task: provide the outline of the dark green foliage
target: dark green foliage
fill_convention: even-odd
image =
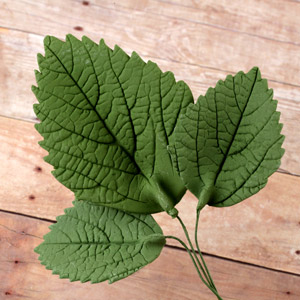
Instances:
[[[44,236],[44,242],[34,249],[40,256],[41,263],[45,265],[47,269],[53,270],[53,274],[59,274],[61,278],[68,278],[72,281],[80,280],[82,282],[90,281],[96,283],[107,280],[111,283],[128,276],[154,260],[158,257],[165,243],[165,239],[160,228],[151,215],[147,215],[129,214],[112,208],[101,206],[96,206],[83,201],[74,201],[74,207],[65,209],[65,215],[57,217],[57,223],[50,226],[51,232]]]
[[[152,62],[145,63],[135,52],[130,57],[117,46],[112,50],[101,40],[99,45],[84,37],[81,42],[71,35],[68,35],[65,43],[53,37],[45,38],[45,57],[38,55],[40,72],[36,72],[37,87],[32,88],[40,104],[33,106],[37,116],[42,122],[35,127],[44,138],[40,145],[50,153],[45,160],[54,166],[54,175],[58,180],[75,193],[76,199],[83,200],[128,211],[142,213],[152,213],[164,210],[172,215],[176,215],[175,205],[185,193],[185,188],[181,180],[173,168],[167,146],[174,141],[174,131],[179,116],[193,100],[190,90],[184,82],[176,82],[172,73],[168,72],[164,73]]]
[[[223,81],[219,81],[215,88],[209,88],[205,96],[200,96],[196,104],[189,104],[186,114],[182,115],[175,131],[175,144],[170,147],[173,158],[176,162],[178,171],[186,186],[193,194],[199,198],[199,206],[200,210],[205,204],[216,206],[228,206],[233,205],[253,195],[266,185],[268,177],[278,169],[284,151],[281,147],[284,138],[280,133],[282,126],[279,122],[280,113],[276,111],[277,101],[273,101],[273,91],[268,88],[266,80],[261,78],[258,68],[254,68],[248,73],[239,72],[234,78],[230,75]]]
[[[126,277],[157,258],[165,243],[165,238],[159,226],[150,214],[165,211],[174,218],[178,213],[175,207],[188,188],[198,198],[197,219],[201,209],[207,204],[220,207],[233,205],[253,195],[266,185],[269,176],[278,169],[284,151],[281,147],[284,138],[280,133],[283,125],[279,123],[280,113],[276,111],[277,102],[273,98],[273,92],[268,88],[266,80],[262,78],[257,67],[246,74],[242,72],[218,82],[215,88],[209,88],[205,96],[200,96],[195,105],[189,87],[183,81],[176,82],[171,72],[162,73],[156,64],[150,61],[145,63],[134,51],[130,57],[117,46],[112,50],[101,40],[99,45],[84,37],[81,41],[68,34],[65,43],[53,37],[45,37],[45,56],[38,55],[39,69],[36,73],[37,87],[32,88],[40,104],[34,104],[34,110],[41,123],[35,126],[44,139],[39,144],[50,153],[44,159],[54,167],[53,175],[75,194],[74,208],[65,209],[65,215],[58,217],[58,223],[50,227],[52,231],[44,237],[45,241],[36,248],[42,263],[60,277],[75,280],[97,282],[108,280],[112,282]],[[208,287],[221,299],[208,273]],[[197,230],[196,225],[195,239],[198,249]]]

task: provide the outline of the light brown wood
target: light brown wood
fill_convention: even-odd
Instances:
[[[300,255],[296,253],[300,250],[300,217],[299,213],[300,185],[300,177],[276,173],[270,179],[267,187],[250,199],[232,207],[226,208],[216,208],[206,207],[202,213],[199,232],[200,243],[204,252],[228,258],[295,273],[300,274]],[[52,167],[41,159],[48,153],[37,144],[41,138],[34,128],[32,123],[0,117],[0,160],[2,164],[0,171],[0,208],[11,211],[48,219],[54,220],[57,215],[63,214],[63,209],[72,206],[73,194],[59,183],[51,174]],[[193,233],[194,223],[194,213],[197,201],[189,192],[178,206],[179,211],[189,230]],[[167,214],[159,214],[154,216],[168,236],[170,234],[185,238],[177,220],[172,220]],[[181,246],[170,241],[169,244]]]
[[[241,34],[241,32],[226,29],[226,26],[209,26],[200,22],[192,22],[188,19],[179,18],[175,15],[185,11],[184,5],[181,9],[165,9],[167,15],[147,13],[147,4],[151,1],[144,1],[138,6],[140,10],[126,9],[124,5],[109,1],[100,1],[85,7],[81,1],[67,1],[38,2],[30,0],[14,2],[10,1],[3,1],[1,12],[2,26],[43,35],[52,34],[62,38],[68,33],[75,33],[79,36],[86,34],[96,40],[103,36],[110,45],[117,43],[125,49],[132,51],[132,45],[136,46],[134,50],[144,55],[149,55],[160,58],[205,66],[235,72],[241,69],[249,69],[255,64],[259,65],[267,78],[292,84],[300,85],[296,75],[299,75],[299,28],[297,18],[289,18],[290,30],[285,31],[295,31],[295,33],[287,33],[289,40],[293,38],[293,43],[270,38],[267,36],[263,38],[249,34]],[[246,13],[255,18],[252,22],[252,32],[256,32],[255,28],[262,23],[256,25],[257,11],[261,9],[260,18],[270,12],[256,0],[252,5],[254,9],[244,8]],[[300,9],[298,4],[291,3],[287,9],[291,13],[298,15]],[[273,24],[267,25],[270,16],[264,20],[265,32],[274,30]],[[241,23],[246,23],[245,16],[239,16],[237,26]],[[215,13],[214,17],[222,21],[222,14]],[[280,28],[285,26],[284,20],[280,19]],[[282,14],[279,8],[273,8],[278,14]],[[207,5],[207,14],[212,14]],[[187,17],[189,12],[184,12]],[[79,33],[76,27],[80,27]],[[272,18],[274,24],[276,19]]]
[[[46,300],[100,299],[121,300],[133,299],[158,300],[197,299],[206,300],[215,299],[214,295],[200,282],[186,252],[165,247],[160,257],[155,261],[128,278],[110,285],[104,283],[92,285],[88,283],[82,284],[78,282],[70,283],[67,279],[61,280],[39,263],[37,254],[32,251],[42,240],[42,236],[48,232],[50,223],[21,216],[13,215],[6,213],[0,213],[0,234],[1,238],[0,249],[1,253],[0,268],[0,276],[1,280],[0,299],[31,299]],[[224,300],[243,299],[247,300],[252,299],[258,300],[283,299],[300,299],[300,277],[219,259],[205,256],[218,289]]]
[[[111,7],[118,8],[118,6],[129,9],[167,17],[201,24],[205,26],[217,27],[224,30],[233,31],[239,34],[254,36],[261,39],[270,39],[299,45],[300,20],[299,19],[299,4],[295,1],[285,1],[271,0],[273,1],[246,0],[242,2],[238,1],[220,0],[217,3],[213,0],[200,1],[190,0],[157,0],[153,1],[145,0],[138,1],[132,0],[128,0],[123,3],[114,4],[106,0],[104,5],[111,4]],[[104,1],[94,1],[99,5],[103,4]]]
[[[38,68],[36,61],[36,53],[43,52],[42,37],[32,34],[5,29],[1,29],[0,36],[3,46],[0,50],[0,83],[0,100],[1,110],[0,114],[7,116],[28,120],[35,120],[35,116],[31,105],[36,101],[30,87],[35,81],[33,70]],[[281,168],[288,172],[296,174],[300,174],[300,132],[298,129],[298,122],[300,118],[300,103],[296,98],[300,99],[300,87],[292,87],[282,83],[270,82],[270,86],[274,88],[275,93],[275,97],[279,99],[278,109],[282,112],[281,117],[281,121],[284,125],[282,133],[286,135],[284,145],[286,152],[282,160],[282,164]],[[196,99],[199,94],[204,94],[209,86],[214,86],[219,79],[224,79],[227,73],[225,71],[210,69],[200,66],[168,61],[161,59],[144,56],[145,60],[152,59],[157,62],[164,71],[168,70],[172,70],[178,79],[183,79],[188,83]]]
[[[2,28],[0,30],[1,46],[0,50],[1,52],[0,63],[3,71],[1,73],[1,93],[2,97],[1,102],[3,105],[2,115],[17,117],[25,119],[34,119],[34,115],[32,109],[32,104],[35,100],[30,88],[32,84],[35,84],[35,80],[33,70],[38,68],[36,60],[36,56],[39,52],[43,53],[43,36]],[[200,65],[183,63],[175,61],[170,61],[157,57],[142,55],[144,60],[152,59],[161,67],[163,71],[171,70],[175,75],[178,80],[183,80],[187,82],[191,88],[196,100],[199,94],[204,94],[209,86],[214,86],[219,79],[223,79],[231,72],[213,68],[211,69]],[[291,86],[286,84],[270,81],[270,88],[274,88],[274,97],[280,100],[279,105],[280,110],[283,108],[293,111],[300,111],[299,104],[297,100],[300,96],[300,86]],[[292,119],[296,115],[289,115],[288,119]],[[128,49],[128,55],[133,50]],[[14,101],[7,100],[12,98]],[[63,40],[65,36],[61,36]]]
[[[116,43],[129,54],[134,50],[146,61],[150,59],[158,64],[163,71],[173,71],[177,80],[184,80],[190,87],[195,99],[228,74],[233,74],[240,70],[247,71],[254,65],[259,66],[263,77],[268,79],[269,87],[274,89],[274,98],[279,100],[278,109],[281,113],[286,152],[282,160],[281,171],[299,176],[275,173],[270,179],[266,188],[258,194],[238,205],[224,209],[206,207],[202,213],[199,232],[200,244],[203,251],[223,258],[208,256],[207,261],[224,300],[243,299],[300,299],[300,211],[299,207],[300,191],[300,17],[300,2],[296,0],[246,0],[242,1],[222,0],[127,0],[121,1],[99,0],[57,0],[45,1],[23,0],[1,0],[0,5],[0,109],[0,143],[0,210],[53,220],[72,204],[73,194],[55,180],[51,174],[52,167],[44,162],[42,157],[48,154],[36,144],[41,138],[32,126],[37,121],[31,106],[36,101],[30,89],[35,82],[33,70],[37,68],[36,54],[43,51],[43,37],[51,34],[63,39],[68,32],[80,38],[85,34],[97,42],[102,37],[111,48]],[[0,212],[0,295],[0,299],[75,299],[157,299],[216,299],[199,281],[187,255],[181,249],[166,247],[158,260],[126,280],[111,285],[103,284],[97,285],[70,283],[66,280],[60,280],[39,264],[33,248],[41,241],[40,237],[47,231],[48,222]],[[178,207],[181,216],[192,233],[194,226],[194,210],[197,202],[191,194],[187,194]],[[184,237],[177,221],[164,214],[154,215],[165,233]],[[175,245],[172,240],[168,240],[169,245]],[[250,263],[258,266],[249,266],[243,263]],[[31,121],[26,122],[9,118]],[[292,273],[282,273],[275,270]]]

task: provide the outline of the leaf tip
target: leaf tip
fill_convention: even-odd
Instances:
[[[107,47],[107,46],[103,38],[101,38],[99,44],[101,46],[103,46]]]
[[[36,115],[40,114],[39,113],[39,107],[38,109],[39,105],[38,103],[34,103],[33,106],[33,110]],[[34,89],[33,92],[35,93]],[[35,88],[33,85],[32,88],[34,87]],[[37,129],[35,126],[36,130],[37,130]]]
[[[249,71],[258,72],[259,71],[259,67],[257,66],[253,66],[251,70]]]
[[[34,85],[31,85],[31,90],[35,95],[38,89],[38,87]],[[34,103],[33,107],[35,105]],[[35,71],[36,71],[36,70],[35,69]]]
[[[66,37],[66,39],[64,39],[70,43],[73,42],[80,42],[80,40],[73,35],[72,34],[67,34]]]
[[[152,60],[148,60],[146,64],[148,66],[153,67],[157,67],[158,69],[158,65],[154,62]]]
[[[64,209],[64,211],[65,215],[69,215],[70,213],[71,212],[75,209],[77,209],[77,206],[75,202],[74,207],[69,207]],[[60,215],[62,216],[58,216],[57,219],[56,217],[57,221],[62,218],[64,217],[64,215]],[[75,201],[71,202],[74,203],[74,202]]]
[[[48,51],[49,54],[49,49],[52,43],[54,43],[59,46],[61,46],[64,42],[61,40],[53,36],[48,35],[44,38],[44,42],[43,40],[46,56]]]
[[[39,81],[40,76],[41,78],[42,73],[38,70],[35,69],[34,71],[35,77],[37,84]]]
[[[49,35],[45,36],[45,37],[43,41],[44,45],[46,46],[50,46],[52,37]]]
[[[268,88],[268,83],[266,79],[266,86],[270,95],[270,97],[274,98],[273,97],[274,95],[274,91],[273,88],[268,89],[270,88]],[[278,102],[277,100],[273,99],[275,101]]]
[[[40,140],[39,142],[38,140],[38,143],[43,149],[45,141],[44,140]],[[40,124],[35,124],[34,126],[37,131],[38,131],[38,128]]]
[[[66,34],[66,39],[64,40],[75,38],[75,39],[77,38],[73,35],[69,33],[70,34]]]
[[[118,45],[116,43],[114,46],[113,52],[116,53],[121,53],[121,55],[126,57],[129,58],[128,54]]]
[[[81,39],[84,44],[91,44],[96,45],[96,43],[88,37],[84,35],[83,37],[82,35],[82,39]]]
[[[48,226],[50,227],[47,227],[51,230],[53,230],[55,227],[55,223]],[[59,217],[59,216],[58,215],[58,217]],[[56,218],[57,220],[57,217]],[[46,233],[46,235],[47,235],[47,234]]]
[[[280,138],[281,146],[283,144],[286,136],[282,134],[280,134]],[[283,125],[281,122],[280,125],[282,125],[281,128],[282,130]]]
[[[119,50],[123,51],[116,43],[114,46],[114,49],[112,50],[117,51],[121,51]]]
[[[211,87],[209,87],[206,93],[206,95],[212,90],[213,90],[223,85],[224,85],[224,80],[221,80],[221,79],[217,81],[215,88]],[[232,75],[227,75],[225,79],[226,80],[230,80],[232,77]],[[200,95],[199,98],[202,96],[202,97],[204,96]]]
[[[41,246],[40,248],[41,245],[42,244],[38,245],[38,246],[34,248],[34,252],[38,254],[41,254],[40,250]]]
[[[138,60],[144,64],[145,64],[145,62],[136,51],[133,51],[131,54],[131,59],[134,59]]]
[[[37,60],[39,67],[41,63],[44,63],[42,62],[46,59],[45,58],[41,53],[38,53],[37,56]]]
[[[256,81],[261,80],[261,74],[260,69],[256,66],[254,66],[247,74],[247,75],[251,75],[255,77],[253,78],[256,78]]]

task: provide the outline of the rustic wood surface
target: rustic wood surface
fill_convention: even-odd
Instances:
[[[300,256],[297,252],[300,248],[300,219],[299,210],[295,209],[299,206],[300,192],[300,177],[276,172],[270,179],[267,187],[250,199],[232,207],[222,209],[209,207],[204,208],[201,218],[199,236],[203,251],[215,255],[279,270],[295,273],[300,273]],[[51,174],[52,166],[44,162],[43,157],[48,153],[37,144],[41,138],[34,128],[33,123],[26,122],[9,118],[0,117],[0,129],[2,133],[0,137],[0,158],[3,167],[0,171],[1,180],[0,187],[0,206],[3,210],[16,212],[54,221],[56,216],[63,214],[63,209],[72,206],[73,193],[59,183]],[[197,201],[191,194],[189,192],[177,207],[188,228],[192,231],[194,224],[194,213]],[[164,229],[165,234],[180,236],[183,240],[184,234],[178,228],[178,223],[162,212],[154,217]],[[7,198],[6,194],[9,189],[10,202]],[[169,243],[176,246],[176,243]]]
[[[110,47],[118,43],[128,54],[135,50],[146,60],[156,61],[163,71],[171,70],[177,79],[186,81],[196,98],[219,80],[240,70],[246,71],[255,65],[259,66],[263,76],[269,80],[269,86],[274,89],[274,97],[279,100],[278,108],[281,112],[281,120],[286,138],[284,144],[286,151],[280,170],[272,175],[266,188],[256,195],[236,206],[224,209],[206,207],[202,212],[199,236],[200,243],[221,295],[226,299],[300,299],[300,68],[300,2],[293,0],[198,1],[192,0],[177,0],[71,1],[0,0],[0,211],[0,299],[74,299],[74,293],[77,299],[142,299],[148,300],[159,299],[216,299],[200,282],[186,253],[175,243],[169,241],[160,258],[131,277],[111,285],[105,283],[97,285],[74,283],[59,279],[39,264],[33,248],[39,244],[49,225],[66,207],[70,207],[73,199],[72,193],[54,179],[50,173],[52,168],[41,159],[47,153],[36,144],[41,138],[32,126],[37,121],[32,110],[32,104],[36,101],[29,88],[35,82],[33,70],[37,68],[36,54],[43,51],[43,39],[45,35],[55,35],[63,40],[67,32],[79,37],[86,35],[96,41],[103,37]],[[180,214],[191,231],[194,226],[193,212],[197,201],[188,192],[178,207]],[[154,216],[166,233],[183,237],[176,222],[164,214]]]
[[[42,235],[49,231],[48,226],[52,223],[17,215],[0,212],[0,234],[1,238],[0,249],[2,254],[0,262],[0,274],[1,278],[0,295],[1,299],[5,299],[4,294],[9,299],[19,299],[23,298],[53,300],[62,299],[66,300],[81,299],[120,299],[124,300],[139,299],[159,300],[164,299],[208,300],[212,298],[209,290],[202,288],[198,281],[196,272],[192,267],[190,260],[184,251],[165,247],[159,259],[130,277],[110,285],[106,284],[70,283],[67,279],[59,280],[57,275],[50,275],[51,272],[40,266],[37,255],[31,250],[42,241]],[[300,293],[300,276],[282,273],[209,256],[205,256],[213,277],[224,300],[238,299],[242,300],[257,299],[299,299]]]

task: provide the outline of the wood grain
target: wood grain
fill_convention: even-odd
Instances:
[[[36,61],[36,53],[43,51],[42,40],[44,39],[38,35],[5,29],[0,32],[0,70],[0,100],[1,110],[0,114],[7,116],[28,120],[36,120],[31,106],[36,100],[30,89],[31,85],[35,83],[33,70],[38,68]],[[300,99],[300,87],[293,87],[280,83],[270,82],[270,86],[274,88],[275,96],[279,101],[278,109],[282,112],[281,117],[281,121],[284,125],[282,133],[286,135],[284,145],[286,152],[282,162],[282,167],[285,171],[296,174],[300,174],[300,132],[298,129],[298,124],[300,117],[300,101],[292,99]],[[168,70],[172,70],[175,74],[178,80],[184,79],[191,88],[196,99],[199,94],[204,94],[209,86],[214,86],[220,78],[224,79],[227,73],[220,70],[210,69],[200,66],[168,61],[160,59],[144,56],[145,60],[151,59],[155,60],[164,71]]]
[[[42,236],[49,231],[48,226],[52,223],[6,213],[0,213],[0,234],[1,238],[0,249],[1,254],[0,267],[0,276],[1,280],[0,293],[0,299],[22,299],[22,298],[43,300],[62,299],[66,300],[81,299],[108,299],[112,300],[117,299],[127,300],[132,299],[159,300],[176,299],[196,299],[207,300],[216,298],[203,285],[198,278],[188,257],[185,252],[165,247],[160,257],[151,264],[126,279],[110,285],[104,283],[92,285],[88,283],[82,284],[78,282],[70,283],[67,279],[61,280],[39,263],[37,254],[32,251],[42,240]],[[210,268],[218,289],[224,300],[243,299],[267,300],[272,299],[300,299],[300,276],[291,275],[210,257],[205,257]]]
[[[300,177],[276,173],[270,178],[267,187],[250,199],[232,207],[219,209],[208,207],[203,210],[199,233],[200,243],[204,252],[220,256],[276,269],[300,274],[300,247],[300,217],[299,213],[300,185]],[[55,220],[56,216],[63,214],[63,209],[72,206],[73,194],[59,183],[51,174],[52,167],[44,162],[42,158],[48,153],[37,144],[41,138],[34,128],[32,123],[0,117],[0,160],[2,164],[0,171],[0,208],[4,210],[21,213],[51,220]],[[189,230],[193,233],[194,223],[194,213],[197,201],[189,192],[177,207]],[[183,234],[177,221],[162,213],[154,216],[157,220],[167,235],[171,234],[184,238]]]
[[[254,65],[259,66],[263,77],[268,79],[270,88],[274,88],[274,98],[279,99],[278,108],[281,113],[286,152],[280,168],[285,174],[275,173],[264,190],[241,204],[225,209],[206,207],[201,216],[199,236],[202,250],[215,256],[207,256],[206,260],[224,300],[243,299],[300,299],[300,293],[300,133],[299,129],[300,111],[300,2],[295,0],[246,0],[242,1],[218,0],[127,0],[121,1],[99,0],[57,0],[45,1],[23,0],[1,0],[0,5],[0,108],[0,151],[0,210],[14,213],[0,212],[0,299],[53,299],[57,300],[90,299],[143,299],[147,300],[182,299],[216,299],[200,282],[185,252],[180,248],[166,247],[158,260],[129,278],[111,285],[105,284],[94,285],[75,283],[59,279],[41,266],[33,249],[48,230],[49,221],[54,221],[56,216],[63,214],[63,209],[72,205],[73,196],[71,192],[55,180],[51,173],[52,167],[44,162],[42,157],[48,154],[36,144],[41,138],[32,126],[37,120],[32,110],[32,104],[36,101],[30,89],[35,82],[33,69],[37,69],[36,53],[43,53],[43,37],[51,34],[63,39],[68,32],[80,38],[84,34],[97,41],[102,37],[111,48],[116,43],[129,54],[134,50],[146,61],[150,59],[158,64],[163,71],[173,71],[177,80],[184,80],[190,87],[195,99],[228,74],[233,74],[240,70],[247,71]],[[180,214],[191,233],[194,227],[195,198],[188,192],[179,205]],[[184,237],[178,223],[164,214],[156,214],[156,218],[166,234]],[[173,242],[168,240],[168,245],[175,246]],[[33,217],[20,216],[16,214],[25,214]]]
[[[295,39],[293,43],[251,35],[247,35],[218,26],[209,26],[200,22],[191,22],[187,19],[177,18],[173,14],[180,10],[165,10],[169,15],[153,14],[149,13],[146,8],[149,1],[142,2],[141,7],[146,7],[141,10],[129,9],[115,2],[107,1],[91,2],[90,6],[83,6],[81,1],[74,1],[70,0],[62,1],[41,2],[26,0],[28,1],[2,1],[1,23],[3,27],[11,28],[44,35],[49,34],[64,38],[65,34],[77,32],[79,36],[86,34],[97,41],[101,37],[106,39],[109,44],[117,43],[126,50],[135,50],[143,55],[155,56],[165,59],[194,64],[236,72],[240,69],[249,69],[254,65],[259,65],[267,78],[299,86],[299,70],[298,66],[300,62],[299,45],[299,32],[298,23],[291,18],[291,22],[295,22],[291,28],[297,32],[293,35]],[[297,14],[300,10],[299,5],[290,4],[288,11]],[[216,13],[213,15],[221,21],[223,16]],[[245,18],[240,17],[238,22],[245,23]],[[279,19],[281,26],[285,26],[284,20]],[[258,1],[252,7],[260,8]],[[253,17],[257,16],[255,11],[251,10]],[[272,23],[266,27],[273,28]],[[255,24],[255,19],[250,23]]]
[[[145,12],[152,14],[165,16],[171,18],[181,19],[187,22],[196,22],[205,26],[218,27],[224,30],[233,31],[237,33],[251,36],[255,36],[262,39],[270,39],[280,41],[284,43],[291,43],[299,45],[300,22],[299,17],[299,3],[288,1],[272,1],[246,0],[242,2],[238,1],[221,0],[217,2],[213,0],[200,1],[190,0],[162,0],[150,1],[146,0],[142,1],[128,0],[117,5],[123,8]],[[103,0],[93,2],[103,5]],[[115,7],[111,2],[105,1]]]
[[[3,107],[2,115],[12,116],[27,119],[34,119],[34,115],[32,109],[32,104],[35,100],[30,88],[35,82],[33,70],[38,68],[36,60],[36,56],[39,52],[43,53],[43,36],[2,28],[0,31],[0,64],[2,68],[1,75],[1,91]],[[201,94],[205,93],[208,87],[214,86],[219,79],[224,79],[226,75],[231,71],[224,71],[214,68],[209,68],[199,65],[182,63],[173,60],[169,61],[162,58],[142,55],[142,58],[146,61],[150,59],[155,60],[163,71],[172,70],[178,80],[183,80],[187,82],[191,88],[195,99]],[[280,100],[279,105],[279,109],[284,108],[293,111],[300,111],[300,104],[297,100],[300,96],[300,86],[291,86],[283,83],[271,82],[269,87],[274,89],[274,97]],[[132,47],[128,52],[132,52]],[[65,35],[60,37],[64,39]],[[290,115],[289,119],[294,117]],[[15,101],[8,101],[12,99]]]

